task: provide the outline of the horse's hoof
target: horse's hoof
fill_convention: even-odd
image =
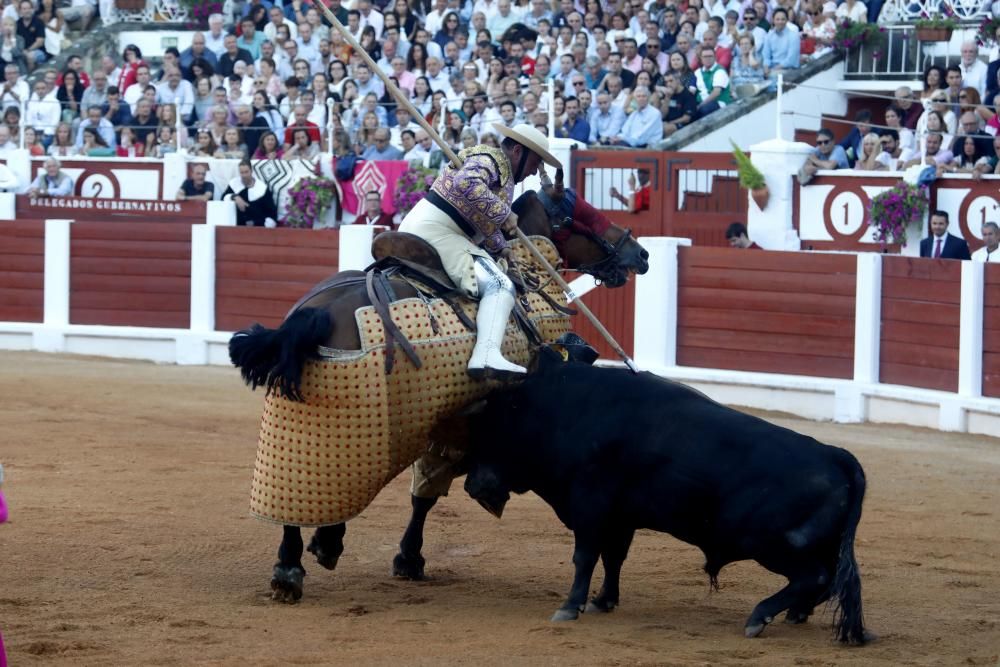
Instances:
[[[551,621],[555,622],[570,621],[574,621],[578,619],[579,615],[579,611],[575,609],[565,609],[561,608],[552,616]]]
[[[421,581],[425,579],[424,569],[425,559],[418,554],[414,556],[407,557],[403,553],[399,553],[393,558],[392,571],[392,576],[408,579],[414,581]]]
[[[786,614],[785,619],[785,623],[793,625],[806,623],[810,614],[807,612],[794,612],[789,610]]]
[[[615,602],[599,598],[595,598],[587,603],[585,610],[586,613],[608,613],[614,610],[617,606],[617,602]]]
[[[304,569],[300,567],[283,567],[275,564],[272,578],[270,583],[272,591],[272,600],[293,604],[300,600],[303,594],[303,584],[305,573]]]
[[[307,548],[308,552],[313,553],[316,559],[317,563],[326,569],[330,570],[334,570],[338,564],[339,558],[343,551],[342,545],[338,552],[334,554],[328,553],[319,545],[314,537]]]
[[[760,635],[763,631],[767,624],[761,623],[751,625],[747,625],[745,628],[745,638],[754,638]]]

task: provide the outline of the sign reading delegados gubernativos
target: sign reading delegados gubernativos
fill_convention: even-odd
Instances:
[[[181,202],[159,201],[148,201],[117,199],[66,197],[30,197],[28,202],[30,207],[49,208],[78,209],[146,213],[181,213],[183,209]]]

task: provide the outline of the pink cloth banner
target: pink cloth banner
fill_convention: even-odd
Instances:
[[[382,212],[392,215],[396,212],[393,203],[393,196],[398,178],[410,167],[407,161],[368,161],[360,160],[355,163],[354,176],[351,180],[343,181],[338,180],[339,192],[344,210],[356,215],[362,212],[362,204],[365,193],[374,190],[382,194]],[[326,178],[334,178],[336,158],[331,161],[322,160],[321,171]]]

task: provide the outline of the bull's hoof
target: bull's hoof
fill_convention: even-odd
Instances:
[[[339,558],[343,551],[343,546],[339,544],[339,548],[335,553],[331,553],[324,549],[314,536],[307,548],[308,552],[313,553],[316,558],[317,563],[326,569],[330,570],[334,570],[338,564]]]
[[[555,622],[568,621],[574,621],[578,619],[579,615],[579,610],[575,609],[569,609],[561,608],[552,616],[551,621]]]
[[[293,604],[300,600],[303,594],[303,582],[306,571],[301,567],[284,567],[279,564],[274,566],[273,575],[270,583],[272,591],[272,600]]]
[[[785,619],[785,623],[793,625],[806,623],[810,615],[810,612],[800,612],[789,610],[786,614]]]
[[[588,613],[593,613],[597,612],[604,613],[608,613],[614,610],[617,606],[617,601],[598,597],[596,597],[587,603],[585,611]]]
[[[764,629],[773,619],[772,617],[766,617],[761,621],[763,622],[751,620],[745,627],[745,636],[748,638],[754,638],[760,635]]]
[[[425,579],[424,569],[425,559],[419,554],[407,556],[402,553],[398,553],[393,559],[392,572],[392,576],[408,579],[414,581],[421,581]]]

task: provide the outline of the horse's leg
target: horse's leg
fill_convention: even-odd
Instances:
[[[346,523],[318,527],[306,550],[314,554],[319,565],[329,570],[334,570],[344,549],[343,540],[346,530]]]
[[[283,530],[283,538],[278,551],[278,561],[275,565],[271,582],[272,594],[272,599],[288,603],[295,603],[302,597],[303,589],[303,580],[306,573],[301,563],[301,558],[303,551],[303,543],[299,526],[284,525]]]
[[[423,531],[426,518],[431,508],[436,504],[438,497],[428,498],[411,495],[412,515],[400,543],[400,552],[394,557],[392,569],[393,576],[401,577],[413,580],[423,580],[425,561],[421,554],[423,543]]]

